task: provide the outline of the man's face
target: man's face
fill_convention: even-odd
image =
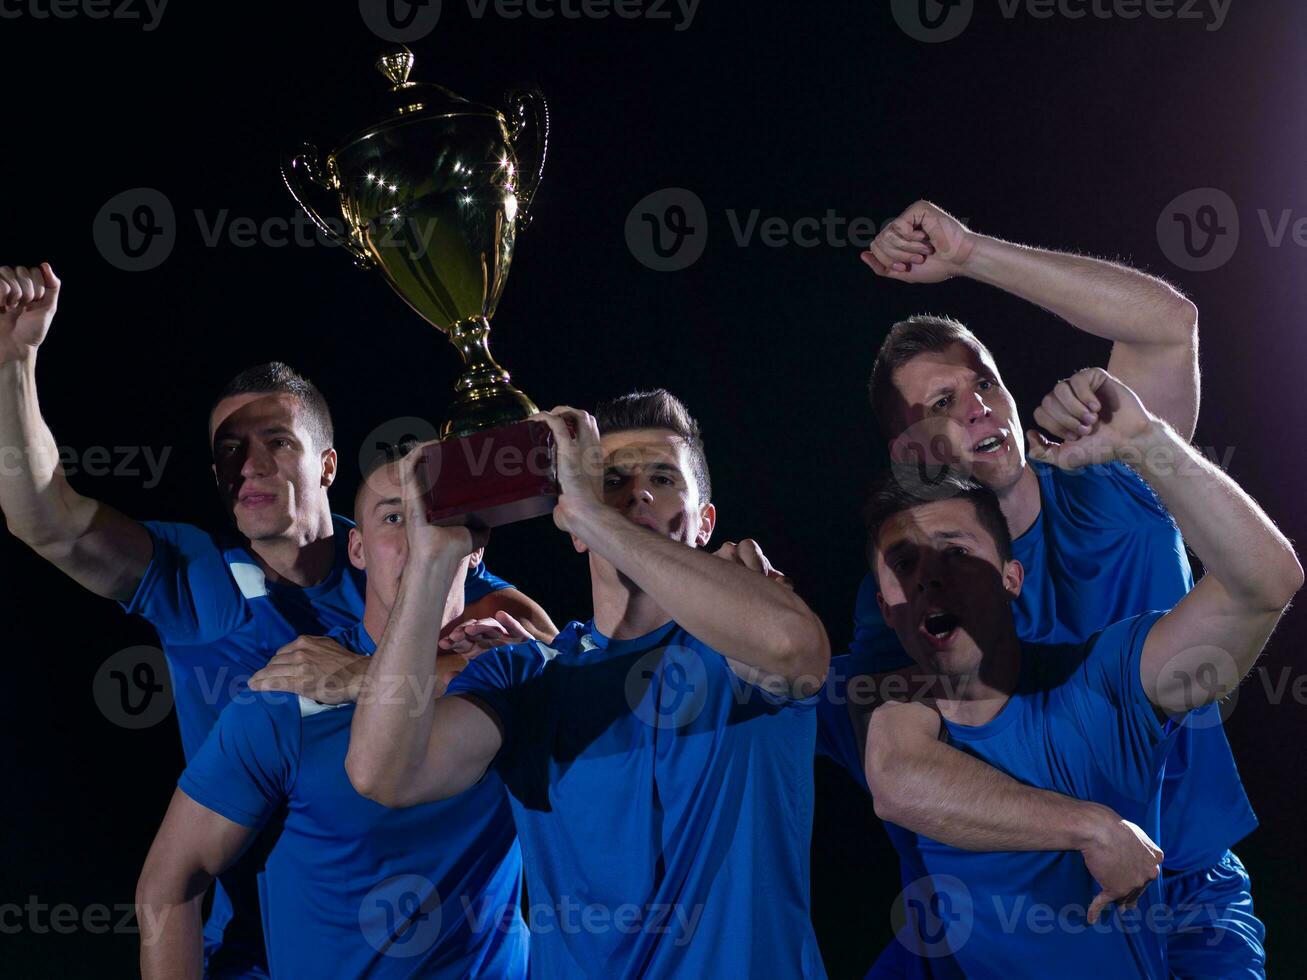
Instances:
[[[603,483],[605,503],[619,510],[631,521],[672,539],[694,547],[701,547],[709,541],[715,521],[715,509],[711,503],[702,502],[693,474],[690,451],[684,440],[667,429],[643,429],[604,435],[601,440],[605,467]]]
[[[399,469],[407,461],[401,460],[378,468],[367,477],[357,495],[354,515],[356,526],[349,535],[349,554],[352,565],[367,572],[368,602],[379,601],[386,610],[393,610],[407,558],[407,541]],[[451,590],[463,591],[465,576],[455,576]],[[469,568],[479,563],[482,552],[479,548],[469,559]]]
[[[335,474],[336,455],[333,449],[316,446],[300,401],[292,395],[250,393],[224,399],[215,407],[210,421],[213,467],[220,495],[241,533],[251,541],[300,536],[329,508],[325,496]]]
[[[949,499],[922,504],[893,516],[880,530],[875,550],[875,573],[880,589],[878,598],[883,616],[913,659],[929,672],[947,676],[970,675],[979,669],[983,656],[995,649],[1012,627],[1010,600],[1020,594],[1023,572],[1018,561],[1002,562],[992,535],[981,525],[973,503],[967,500]]]
[[[966,344],[957,341],[943,350],[919,354],[895,370],[892,381],[901,398],[899,414],[905,429],[891,444],[891,455],[896,461],[953,465],[996,491],[1006,489],[1020,477],[1025,464],[1024,434],[1013,398],[1003,385],[995,365]]]

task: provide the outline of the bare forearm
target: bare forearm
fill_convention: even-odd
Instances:
[[[1166,345],[1190,343],[1196,327],[1197,313],[1193,304],[1165,282],[1127,267],[1097,259],[1032,248],[980,235],[963,272],[970,278],[987,283],[1043,307],[1079,329],[1114,342],[1133,345]]]
[[[1213,576],[1231,597],[1254,607],[1280,610],[1301,586],[1303,573],[1291,544],[1251,497],[1215,465],[1204,458],[1164,423],[1154,423],[1125,449],[1123,459],[1151,485],[1176,522],[1186,542],[1202,562],[1208,575]]]
[[[143,980],[200,980],[203,970],[202,906],[204,891],[201,887],[198,894],[188,900],[179,895],[175,900],[142,901],[138,899],[137,915],[140,932],[140,967]]]
[[[66,485],[58,459],[58,449],[51,431],[41,416],[35,382],[35,358],[34,354],[26,360],[0,364],[0,464],[0,507],[13,534],[35,547],[72,533],[73,515],[68,512],[63,491]]]
[[[1111,811],[1094,804],[1024,785],[984,763],[937,740],[911,746],[888,736],[883,728],[869,737],[867,776],[878,817],[953,847],[975,851],[1005,851],[1080,850],[1088,845],[1096,821],[1104,819]]]
[[[411,557],[403,575],[396,603],[376,653],[361,680],[358,703],[352,725],[346,767],[355,788],[365,795],[386,802],[395,801],[426,763],[431,737],[435,700],[441,690],[437,675],[438,644],[446,598],[461,559],[447,556],[430,561]]]
[[[571,532],[631,579],[687,631],[722,654],[771,676],[792,679],[803,677],[823,678],[829,666],[829,641],[819,620],[794,592],[745,567],[715,557],[699,549],[690,548],[630,523],[613,508],[595,507],[577,516]]]

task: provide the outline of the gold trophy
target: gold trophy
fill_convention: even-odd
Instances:
[[[491,355],[488,344],[490,325],[511,265],[517,232],[528,223],[531,202],[543,169],[548,135],[548,107],[536,90],[512,94],[508,114],[467,100],[442,87],[409,81],[415,56],[404,47],[382,56],[376,65],[391,85],[379,120],[346,136],[323,160],[312,144],[283,159],[282,175],[291,194],[322,233],[348,250],[360,266],[377,269],[411,308],[450,339],[466,365],[455,386],[456,395],[441,429],[441,443],[423,451],[427,463],[428,515],[433,522],[494,526],[549,512],[558,496],[549,430],[542,424],[522,421],[538,410]],[[323,213],[344,218],[329,223]]]

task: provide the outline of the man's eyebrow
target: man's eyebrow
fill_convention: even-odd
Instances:
[[[938,398],[944,395],[954,395],[955,389],[952,384],[948,384],[935,389],[925,398],[925,402],[929,403],[938,400]]]
[[[970,532],[963,530],[955,530],[951,531],[938,531],[932,536],[939,540],[953,541],[956,540],[965,540],[975,542],[978,540],[976,536]]]
[[[402,498],[396,497],[392,497],[382,499],[376,502],[372,509],[374,512],[379,509],[385,507],[398,505],[402,504]]]
[[[613,460],[605,462],[605,470],[610,471],[628,468],[632,465],[639,465],[654,471],[669,472],[679,475],[681,471],[677,464],[666,461],[659,461],[647,463],[641,460],[632,461],[622,460]]]
[[[906,539],[900,539],[882,552],[887,565],[892,558],[911,547],[911,542]]]

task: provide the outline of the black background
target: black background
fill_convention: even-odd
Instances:
[[[739,246],[728,217],[869,217],[879,226],[920,196],[934,200],[987,234],[1122,260],[1173,280],[1200,306],[1204,405],[1195,443],[1213,448],[1292,538],[1303,535],[1303,247],[1270,244],[1259,215],[1307,217],[1303,6],[1290,0],[1235,0],[1219,31],[1193,19],[1003,16],[999,0],[977,0],[971,26],[949,43],[923,44],[899,29],[888,2],[702,2],[687,30],[667,21],[471,18],[464,3],[446,1],[438,27],[416,43],[417,77],[492,102],[512,83],[538,81],[554,114],[548,167],[496,321],[495,353],[538,403],[583,405],[637,386],[665,385],[682,396],[705,428],[723,540],[754,536],[824,617],[837,648],[848,641],[853,598],[864,569],[858,503],[879,454],[862,392],[873,354],[888,324],[915,311],[957,313],[990,343],[1026,418],[1056,379],[1107,358],[1108,345],[1000,293],[966,281],[915,288],[873,278],[849,244]],[[387,44],[367,28],[357,3],[171,4],[150,32],[137,19],[37,19],[26,1],[8,0],[0,26],[4,222],[0,263],[54,262],[66,288],[39,366],[44,413],[62,446],[171,449],[160,485],[146,489],[147,476],[75,476],[73,485],[138,517],[220,522],[207,461],[205,414],[213,391],[241,366],[282,357],[319,382],[334,407],[343,468],[334,503],[345,511],[357,477],[357,447],[377,425],[400,416],[440,417],[456,370],[456,354],[375,276],[355,269],[339,248],[206,245],[195,216],[289,220],[295,210],[278,177],[278,151],[307,138],[329,143],[363,117],[383,84],[370,65]],[[0,538],[7,661],[0,734],[7,800],[0,869],[0,902],[89,908],[130,904],[136,875],[182,762],[174,719],[137,733],[112,725],[90,695],[97,668],[118,649],[155,641],[150,628],[80,590],[8,536]],[[1243,844],[1275,976],[1298,975],[1307,961],[1298,919],[1304,789],[1297,763],[1307,709],[1252,678],[1241,690],[1227,727],[1263,826]],[[835,767],[819,764],[812,909],[831,975],[857,976],[887,939],[899,871],[868,804]],[[55,928],[25,911],[2,920],[0,972],[12,977],[134,975],[136,934]],[[547,519],[497,532],[488,563],[542,602],[559,622],[589,616],[587,567]],[[1236,202],[1243,232],[1235,257],[1214,272],[1187,272],[1167,260],[1155,226],[1175,196],[1202,186],[1222,189]],[[159,189],[176,210],[177,247],[152,271],[120,272],[94,246],[92,221],[113,196],[140,186]],[[681,272],[653,272],[634,258],[623,232],[629,212],[644,196],[672,186],[694,191],[707,209],[704,257]],[[1304,617],[1291,611],[1263,660],[1268,684],[1299,678]]]

